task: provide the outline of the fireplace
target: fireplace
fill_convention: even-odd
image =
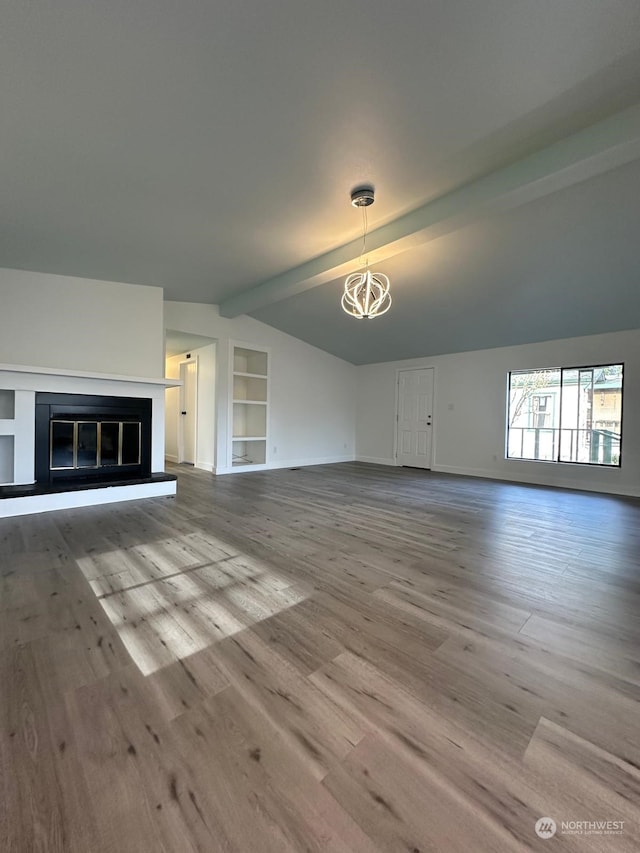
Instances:
[[[148,477],[151,472],[151,423],[152,399],[38,392],[35,401],[35,480],[40,485],[57,485],[64,482],[77,483],[115,482]]]

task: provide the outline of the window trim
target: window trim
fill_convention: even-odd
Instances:
[[[524,368],[507,371],[506,396],[505,462],[520,462],[556,465],[571,465],[586,468],[597,468],[616,471],[622,470],[622,457],[624,422],[624,400],[625,362],[621,360],[619,361],[596,364],[586,364],[533,368]],[[559,424],[558,431],[562,430],[562,396],[564,384],[564,371],[577,370],[597,370],[601,368],[610,367],[615,364],[622,366],[622,379],[620,389],[620,447],[617,464],[611,464],[596,462],[582,462],[560,459],[561,440],[558,436],[557,459],[543,460],[509,456],[509,432],[511,428],[509,423],[511,380],[512,374],[525,373],[533,373],[537,371],[551,371],[556,370],[560,372],[559,415]],[[592,414],[594,408],[592,399]]]

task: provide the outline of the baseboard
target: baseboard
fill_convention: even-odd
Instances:
[[[179,460],[177,456],[169,454],[165,454],[165,460],[172,463],[178,464]]]
[[[214,469],[215,475],[223,475],[235,473],[249,473],[254,470],[259,471],[316,466],[319,465],[336,464],[355,461],[354,455],[345,455],[317,458],[307,458],[279,461],[251,467],[245,467],[240,470],[226,466],[219,466]]]
[[[254,464],[256,465],[237,466],[235,467],[221,466],[213,467],[212,472],[217,476],[219,476],[236,473],[249,473],[253,471],[263,471],[268,470],[269,466],[262,464]]]
[[[269,463],[267,467],[271,469],[277,469],[314,466],[318,465],[335,464],[354,461],[354,455],[345,455],[341,456],[334,456],[319,458],[306,458],[273,462]]]
[[[364,456],[357,455],[355,461],[364,463],[386,465],[396,466],[396,460],[392,458],[384,458]]]
[[[640,497],[640,488],[635,488],[615,485],[608,488],[601,483],[591,481],[577,482],[563,478],[555,480],[551,480],[526,474],[497,472],[492,469],[468,468],[458,466],[440,465],[433,465],[432,470],[436,472],[484,478],[507,482],[519,483],[554,488],[560,488],[580,491],[597,492],[603,494],[610,494],[628,497]]]

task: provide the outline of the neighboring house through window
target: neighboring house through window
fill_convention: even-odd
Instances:
[[[512,371],[509,375],[509,399],[507,421],[507,458],[539,461],[621,466],[623,364],[614,365]]]

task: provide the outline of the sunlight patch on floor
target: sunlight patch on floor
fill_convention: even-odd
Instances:
[[[207,535],[189,535],[87,556],[77,561],[131,657],[143,674],[148,675],[303,601],[308,595],[264,561],[236,552],[225,543]]]

